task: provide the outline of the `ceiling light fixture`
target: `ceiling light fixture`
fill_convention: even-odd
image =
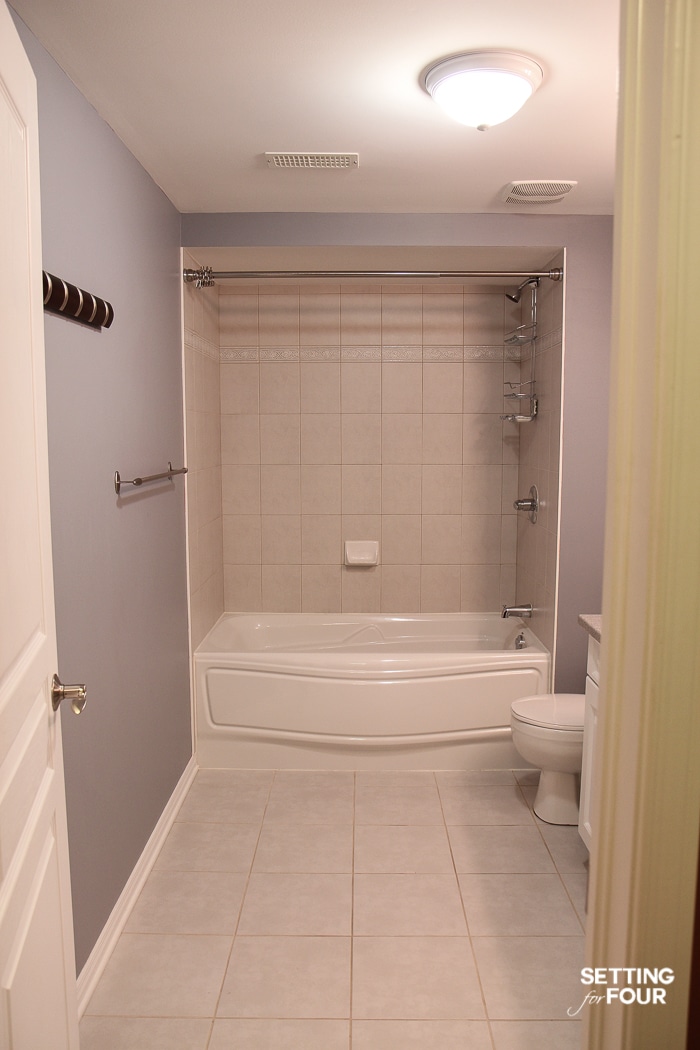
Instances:
[[[489,50],[467,53],[441,60],[430,67],[424,77],[425,88],[435,101],[453,119],[467,126],[485,130],[512,117],[540,86],[544,75],[542,67],[532,58],[513,52]]]

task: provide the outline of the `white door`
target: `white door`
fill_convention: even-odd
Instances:
[[[35,80],[5,4],[0,2],[0,326],[0,1046],[6,1050],[78,1050],[78,1026],[60,724],[51,703],[51,679],[57,667],[50,541],[41,271],[37,109]]]

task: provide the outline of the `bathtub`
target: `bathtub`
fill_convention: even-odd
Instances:
[[[194,653],[196,746],[199,766],[226,768],[405,769],[497,769],[523,766],[510,740],[510,704],[516,698],[549,690],[550,654],[520,619],[503,619],[497,614],[224,614]]]

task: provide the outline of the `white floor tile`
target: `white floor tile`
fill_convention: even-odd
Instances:
[[[353,953],[353,1019],[480,1019],[484,1017],[484,1009],[468,937],[355,937]]]
[[[447,781],[441,779],[439,788],[446,822],[449,825],[532,825],[533,816],[518,786],[478,785],[466,786],[459,780],[454,779]]]
[[[581,925],[559,876],[555,874],[464,874],[459,876],[459,883],[471,936],[543,936],[576,935],[582,932]]]
[[[207,1050],[212,1023],[210,1019],[166,1018],[85,1017],[80,1022],[80,1050]]]
[[[483,826],[474,825],[451,825],[449,829],[449,837],[452,848],[456,870],[461,873],[553,873],[556,869],[537,827],[517,825]]]
[[[567,1010],[578,1008],[583,997],[579,971],[584,964],[583,950],[584,940],[582,935],[578,937],[473,937],[473,945],[489,1018],[496,1020],[548,1020],[567,1021]]]
[[[276,773],[265,817],[266,825],[282,823],[293,824],[353,824],[354,777],[352,773],[338,772],[304,772],[284,771]]]
[[[352,871],[353,846],[351,825],[308,825],[266,824],[261,833],[253,865],[253,872],[283,872],[348,873]]]
[[[155,870],[184,871],[223,871],[247,873],[250,869],[258,838],[258,827],[254,824],[236,825],[232,824],[175,822],[155,863]]]
[[[369,1021],[355,1020],[352,1024],[352,1050],[493,1050],[486,1021],[450,1020],[422,1021]]]
[[[358,825],[355,830],[355,872],[374,873],[447,873],[453,871],[453,863],[446,831],[443,826],[386,826]]]
[[[467,930],[460,895],[454,874],[357,874],[354,879],[353,933],[358,936],[466,936]]]
[[[443,825],[443,818],[434,775],[430,772],[357,772],[356,780],[355,821],[361,825],[409,825],[426,824]]]
[[[348,874],[288,874],[252,873],[247,890],[238,932],[242,935],[303,935],[348,936],[351,932],[352,902],[352,876]]]
[[[247,879],[245,874],[213,872],[175,872],[155,870],[150,874],[125,926],[126,932],[137,933],[213,934],[235,934]]]
[[[238,936],[235,942],[225,980],[217,1013],[219,1017],[279,1018],[348,1018],[350,1005],[350,937],[250,937]]]
[[[567,1021],[498,1021],[491,1024],[494,1041],[495,1050],[581,1050],[581,1026]]]
[[[220,1019],[215,1021],[211,1041],[207,1050],[349,1050],[349,1020],[245,1019]]]
[[[231,937],[124,934],[120,938],[87,1008],[87,1015],[111,1015],[153,1017],[213,1017],[232,942]]]

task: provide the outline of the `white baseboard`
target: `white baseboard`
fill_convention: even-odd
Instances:
[[[163,811],[149,839],[77,980],[77,992],[79,1017],[83,1016],[89,1001],[114,949],[131,911],[154,864],[198,769],[194,755],[190,760]]]

